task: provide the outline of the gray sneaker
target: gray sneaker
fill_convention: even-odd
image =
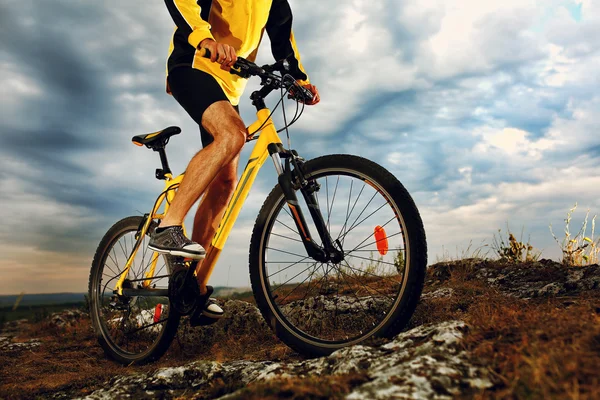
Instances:
[[[195,259],[201,259],[205,258],[206,253],[204,248],[199,244],[192,241],[185,236],[181,226],[172,226],[164,229],[165,230],[157,234],[156,230],[152,233],[148,248],[159,253],[167,254]]]

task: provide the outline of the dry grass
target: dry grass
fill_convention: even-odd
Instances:
[[[451,297],[426,299],[420,303],[410,325],[417,325],[448,319],[462,319],[472,327],[464,342],[474,361],[488,368],[495,378],[496,385],[493,389],[480,394],[480,398],[491,399],[509,398],[532,399],[600,399],[600,375],[597,370],[600,363],[600,294],[594,290],[576,297],[556,297],[534,300],[522,300],[504,295],[480,280],[473,279],[474,271],[482,260],[470,259],[455,263],[442,263],[430,268],[428,275],[428,292],[444,286],[454,289]],[[514,268],[528,268],[518,265]]]
[[[273,336],[259,339],[249,333],[245,335],[231,335],[217,345],[205,348],[201,354],[187,352],[174,340],[169,350],[159,362],[143,366],[123,366],[107,359],[95,337],[89,319],[83,319],[73,326],[65,329],[53,328],[47,321],[27,325],[20,334],[17,341],[25,341],[30,338],[35,338],[43,342],[41,346],[16,353],[8,353],[0,352],[0,399],[16,399],[45,398],[58,391],[67,392],[71,397],[84,396],[96,390],[104,387],[106,382],[113,376],[153,371],[158,368],[179,366],[189,362],[200,360],[228,361],[237,360],[274,360],[291,361],[300,359],[300,356]]]
[[[523,229],[521,233],[521,240],[517,241],[514,235],[510,230],[507,223],[508,240],[503,239],[501,230],[498,230],[498,238],[494,235],[492,247],[494,250],[500,261],[516,263],[537,261],[541,255],[541,251],[535,249],[530,243],[530,238],[526,244],[522,242]]]
[[[569,227],[571,220],[571,216],[577,207],[577,203],[569,211],[565,220],[565,237],[560,243],[552,230],[552,226],[550,223],[550,229],[551,233],[561,249],[563,256],[562,263],[567,266],[579,266],[596,264],[599,262],[600,246],[600,239],[594,240],[596,214],[592,217],[591,237],[586,236],[587,227],[590,209],[587,212],[580,231],[572,238]]]

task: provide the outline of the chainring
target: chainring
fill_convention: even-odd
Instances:
[[[186,279],[188,272],[186,268],[179,268],[171,274],[168,287],[171,306],[181,315],[189,315],[195,308],[197,300],[200,296],[200,291],[197,283],[195,279]]]

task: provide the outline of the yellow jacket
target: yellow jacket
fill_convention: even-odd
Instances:
[[[186,65],[210,73],[217,81],[233,105],[237,105],[246,85],[247,80],[220,69],[220,65],[197,55],[197,48],[202,39],[211,38],[217,42],[231,45],[235,50],[237,55],[254,62],[265,29],[271,41],[273,57],[277,60],[288,58],[291,68],[290,74],[302,83],[308,83],[309,79],[302,66],[292,30],[292,12],[287,0],[164,0],[176,26],[171,43],[167,63],[167,73],[177,66]]]

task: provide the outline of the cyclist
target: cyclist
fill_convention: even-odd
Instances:
[[[151,237],[149,248],[158,252],[195,259],[203,259],[236,185],[239,156],[248,135],[237,106],[247,81],[228,72],[240,56],[254,62],[265,29],[270,38],[273,56],[276,60],[289,59],[290,73],[301,85],[313,92],[313,99],[305,103],[310,105],[318,103],[320,99],[317,89],[312,85],[301,63],[292,30],[292,12],[287,0],[164,0],[176,26],[167,63],[167,92],[173,96],[199,126],[203,148],[191,160],[186,170],[184,178],[168,211]],[[195,216],[193,229],[192,240],[186,238],[181,227],[187,213],[202,194],[204,194]],[[211,56],[210,60],[199,56],[197,49],[209,49]]]

